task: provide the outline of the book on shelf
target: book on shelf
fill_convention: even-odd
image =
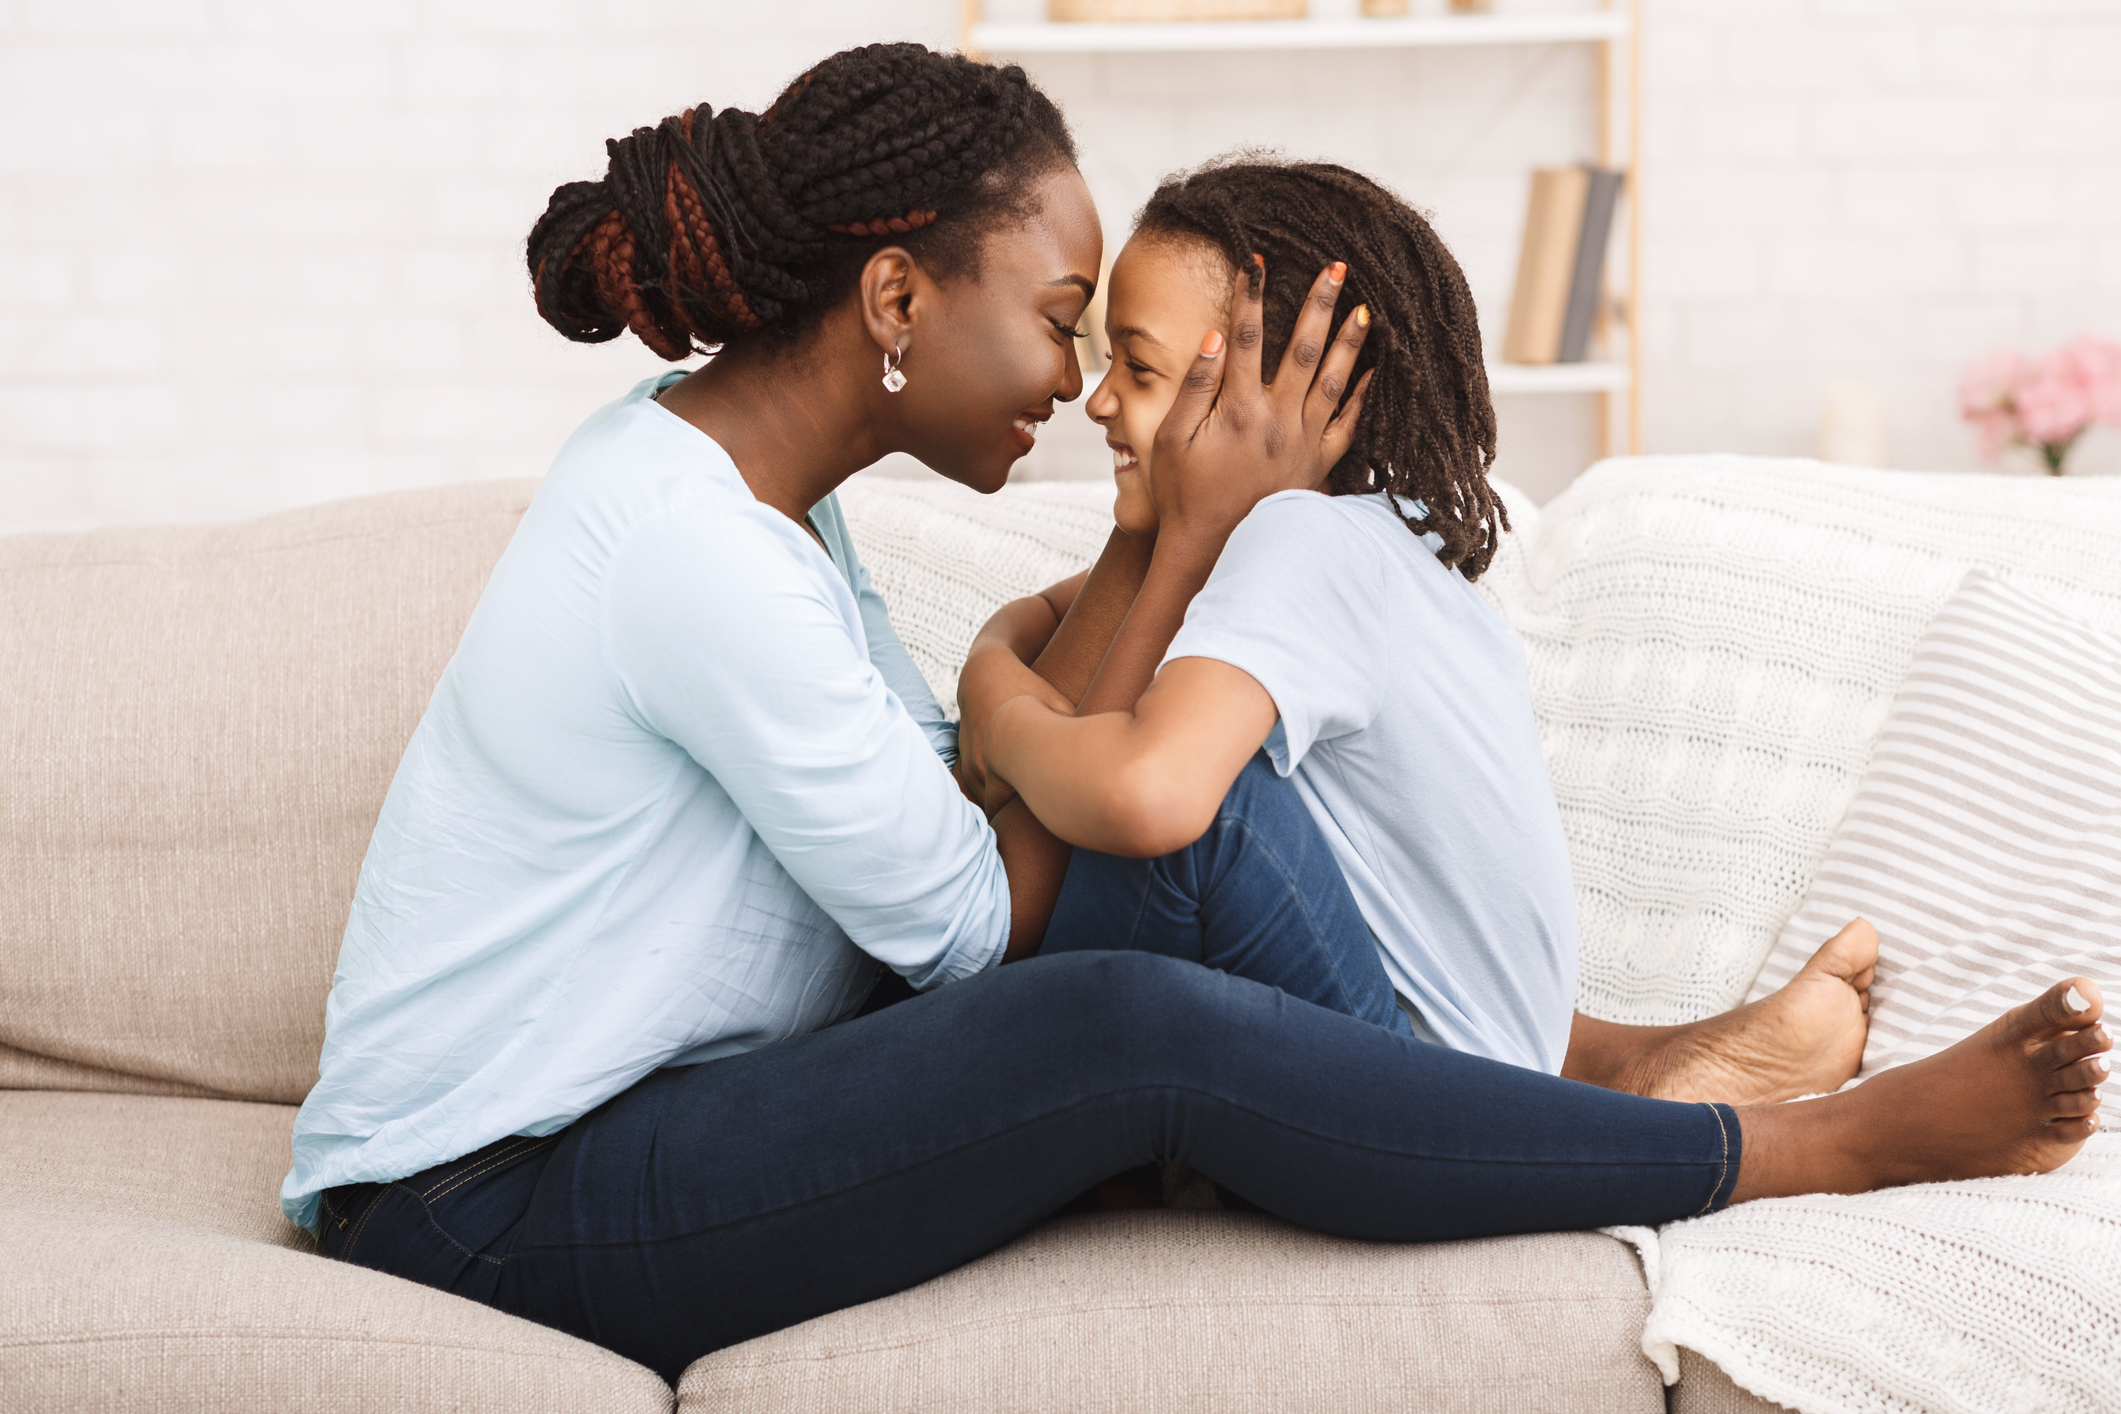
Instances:
[[[1586,358],[1599,310],[1608,241],[1624,173],[1585,164],[1564,168],[1536,169],[1532,175],[1524,234],[1503,349],[1505,361],[1530,364],[1579,363]]]

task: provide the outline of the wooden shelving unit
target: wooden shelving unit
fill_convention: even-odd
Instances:
[[[986,23],[981,0],[962,0],[962,45],[969,54],[1028,58],[1041,54],[1199,53],[1323,49],[1593,43],[1601,50],[1595,119],[1599,162],[1627,172],[1624,310],[1627,356],[1624,362],[1541,365],[1490,364],[1490,386],[1495,395],[1586,394],[1600,396],[1598,441],[1602,452],[1640,450],[1640,106],[1640,0],[1604,0],[1604,8],[1565,12],[1432,15],[1393,19],[1159,23]]]
[[[980,52],[1018,55],[1038,53],[1181,52],[1481,45],[1626,39],[1631,26],[1629,13],[1604,10],[1566,13],[1458,15],[1388,19],[1159,23],[1089,23],[971,24],[966,38]]]

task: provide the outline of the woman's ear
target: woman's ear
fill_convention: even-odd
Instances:
[[[872,338],[884,353],[903,353],[910,344],[915,317],[914,294],[919,266],[908,251],[891,245],[871,254],[863,269],[858,294],[863,322]]]

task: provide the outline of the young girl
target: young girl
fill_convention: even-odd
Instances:
[[[1070,701],[999,705],[1023,680],[999,633],[987,635],[963,678],[969,764],[980,765],[978,728],[995,723],[985,757],[1039,815],[1078,842],[1044,944],[1048,953],[1120,945],[1176,952],[1201,932],[1184,918],[1188,890],[1166,861],[1137,859],[1118,817],[1162,805],[1198,822],[1231,786],[1252,797],[1281,788],[1314,822],[1321,858],[1283,868],[1296,884],[1258,927],[1283,945],[1197,958],[1380,1023],[1472,1054],[1648,1093],[1748,1101],[1837,1088],[1860,1059],[1875,934],[1859,921],[1823,948],[1799,984],[1761,1008],[1681,1032],[1612,1026],[1573,1014],[1578,947],[1571,877],[1516,635],[1475,588],[1509,522],[1486,477],[1496,441],[1474,306],[1456,262],[1421,215],[1375,182],[1339,166],[1239,160],[1216,163],[1160,187],[1111,270],[1107,324],[1114,364],[1087,406],[1113,450],[1122,536],[1153,541],[1160,518],[1155,453],[1205,336],[1230,325],[1254,294],[1238,272],[1257,262],[1262,367],[1290,358],[1306,373],[1321,351],[1291,342],[1305,299],[1331,297],[1335,322],[1359,331],[1360,417],[1347,452],[1318,486],[1266,495],[1237,528],[1174,637],[1137,718],[1063,719]],[[1184,781],[1142,766],[1158,756],[1157,720],[1190,767]],[[1335,287],[1307,285],[1309,273],[1340,260],[1346,275]],[[1122,779],[1155,781],[1117,804],[1113,783]],[[1035,629],[1042,608],[1015,611]]]

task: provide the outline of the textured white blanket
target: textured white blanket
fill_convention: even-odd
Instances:
[[[2044,1176],[1926,1185],[1865,1195],[1764,1200],[1659,1229],[1609,1229],[1638,1246],[1653,1298],[1643,1348],[1670,1383],[1678,1377],[1676,1346],[1693,1349],[1719,1365],[1740,1387],[1806,1414],[2108,1414],[2121,1406],[2121,1134],[2100,1134],[2064,1169]]]
[[[1688,458],[1610,464],[1594,471],[1526,528],[1489,592],[1524,635],[1541,725],[1569,835],[1584,927],[1583,1009],[1631,1022],[1683,1021],[1739,1002],[1812,878],[1855,791],[1920,636],[1972,566],[1989,565],[2104,629],[2121,628],[2121,481],[2071,483],[1856,471],[1810,464]],[[2057,1175],[1757,1203],[1662,1229],[1619,1232],[1639,1245],[1654,1298],[1643,1345],[1671,1381],[1680,1344],[1711,1358],[1742,1387],[1808,1414],[2121,1409],[2121,1137],[2101,1136]],[[1785,940],[1799,960],[1842,921],[1819,919],[1813,936]]]
[[[1606,462],[1541,512],[1509,495],[1516,529],[1481,586],[1520,633],[1576,878],[1583,947],[1580,1007],[1608,1019],[1653,1024],[1692,1020],[1738,1004],[1805,891],[1855,790],[1920,633],[1971,567],[1988,564],[2101,628],[2121,631],[2121,483],[1878,472],[1729,456]],[[1654,1358],[1681,1343],[1717,1361],[1743,1386],[1804,1411],[2121,1409],[2121,1138],[2104,1136],[2057,1176],[1756,1204],[1639,1238],[1655,1300],[1645,1341]],[[1087,564],[1109,528],[1110,488],[1052,482],[985,500],[946,484],[877,481],[843,492],[858,543],[917,663],[947,700],[965,644],[993,606]],[[996,526],[1017,549],[993,549]]]

